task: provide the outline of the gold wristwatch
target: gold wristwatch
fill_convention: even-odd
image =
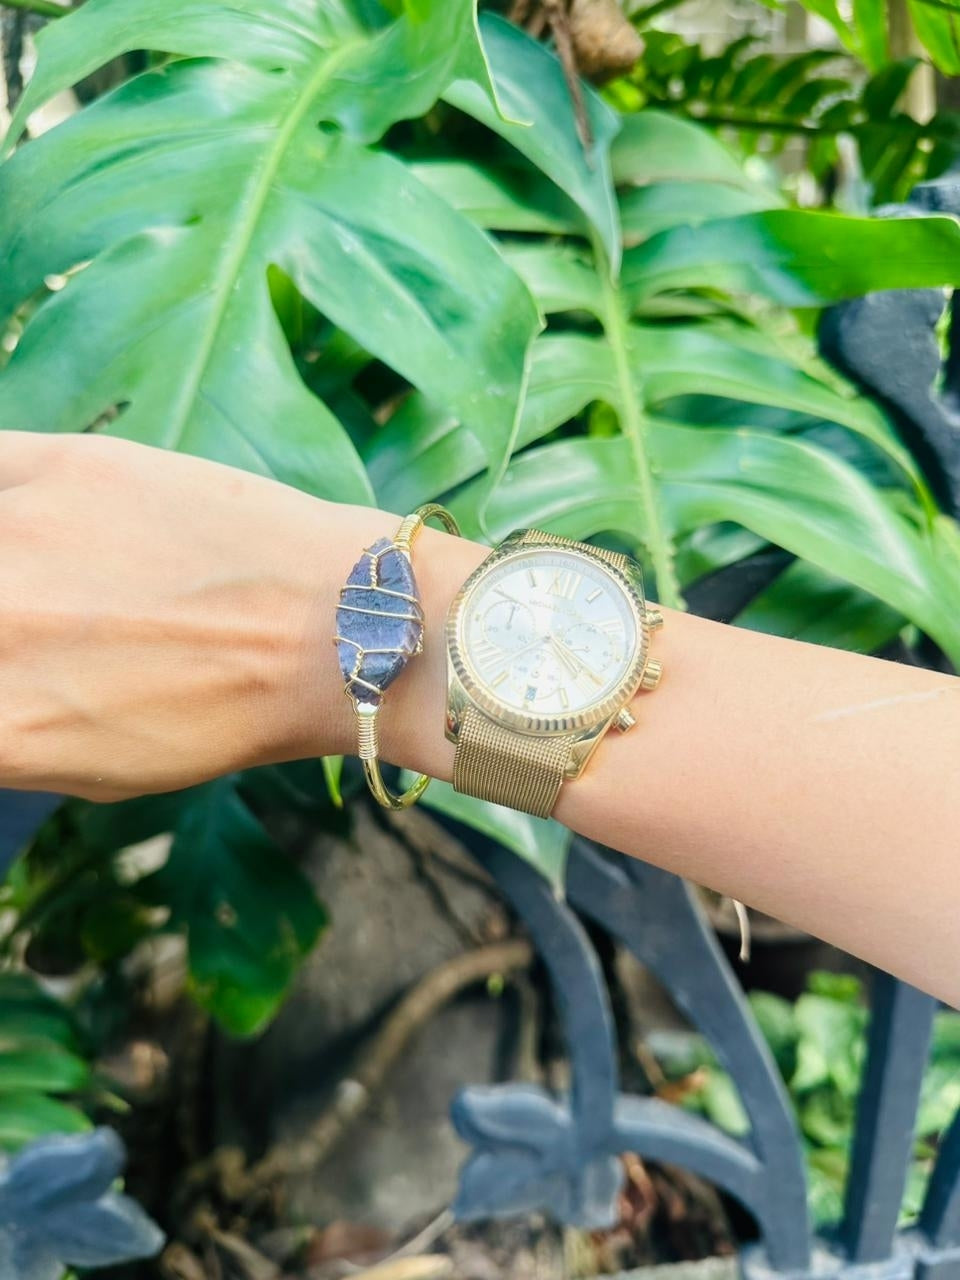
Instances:
[[[624,732],[636,722],[628,706],[639,690],[656,688],[662,665],[649,656],[650,634],[664,623],[661,612],[646,605],[640,566],[629,557],[535,530],[521,530],[510,535],[469,577],[453,601],[447,620],[448,686],[446,733],[455,744],[454,786],[458,791],[546,818],[552,813],[562,782],[580,775],[605,733],[614,725]]]

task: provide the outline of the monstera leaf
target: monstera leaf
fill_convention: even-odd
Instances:
[[[277,268],[310,302],[369,352],[454,411],[497,469],[510,449],[529,341],[538,326],[536,310],[523,286],[486,237],[387,154],[371,146],[393,122],[422,114],[454,80],[492,92],[475,24],[475,0],[407,0],[397,17],[374,0],[233,2],[93,0],[41,33],[38,67],[14,121],[14,136],[31,111],[56,92],[123,50],[147,48],[184,56],[136,78],[23,149],[0,168],[1,317],[33,297],[50,275],[86,266],[33,313],[0,382],[0,426],[79,431],[97,423],[128,437],[218,458],[341,500],[369,500],[369,486],[346,430],[300,379],[271,300],[269,268]]]
[[[782,306],[812,307],[869,290],[953,283],[958,275],[960,228],[948,218],[875,220],[770,208],[704,221],[695,233],[676,198],[673,216],[648,229],[633,224],[619,282],[612,277],[600,236],[594,232],[592,251],[556,233],[556,206],[545,207],[542,228],[555,231],[551,239],[513,241],[504,234],[503,251],[557,325],[534,344],[530,383],[517,436],[519,450],[485,513],[484,531],[495,538],[520,524],[539,524],[575,537],[616,533],[651,563],[660,600],[680,604],[682,585],[675,565],[678,541],[706,525],[734,522],[889,604],[931,634],[954,657],[960,656],[960,626],[944,603],[960,589],[956,527],[938,513],[918,470],[877,406],[864,399],[789,334],[792,322]],[[378,494],[389,506],[456,489],[454,505],[469,530],[479,531],[476,490],[463,484],[484,465],[480,451],[459,446],[456,424],[442,405],[414,395],[366,448],[366,461]],[[744,178],[724,149],[693,126],[646,112],[626,122],[612,146],[612,165],[623,204],[688,180],[763,202],[763,193]],[[517,184],[509,163],[500,175],[488,164],[483,201],[470,186],[457,201],[457,169],[435,166],[425,177],[489,229],[506,233],[517,225]],[[889,462],[898,478],[891,492],[877,487],[841,455],[795,435],[799,428],[823,422],[840,424]],[[723,428],[678,413],[706,396],[725,407]],[[524,229],[534,226],[537,191],[524,188]],[[754,426],[756,405],[780,411]],[[690,160],[684,161],[683,132],[691,134]]]
[[[492,86],[487,90],[479,78],[456,81],[446,93],[445,99],[485,123],[530,159],[539,171],[555,183],[576,207],[575,220],[598,235],[614,269],[619,265],[620,231],[617,205],[611,182],[610,144],[619,130],[619,118],[594,91],[583,85],[582,96],[591,136],[586,148],[572,132],[573,115],[569,88],[558,60],[542,45],[496,14],[484,14],[480,25],[493,76]]]
[[[793,307],[817,306],[883,289],[913,288],[931,284],[955,285],[960,269],[955,264],[960,246],[960,229],[952,218],[918,219],[866,219],[819,211],[773,210],[708,221],[694,229],[677,227],[630,250],[623,271],[627,301],[636,306],[646,298],[669,289],[707,287],[734,293],[750,293]]]
[[[163,865],[125,886],[125,893],[143,905],[164,910],[163,929],[181,932],[186,936],[192,994],[231,1034],[250,1035],[263,1027],[279,1008],[301,963],[315,945],[326,924],[326,913],[301,870],[274,842],[248,806],[234,775],[178,793],[143,797],[108,806],[75,806],[83,846],[105,858],[159,835],[170,836],[169,851]]]
[[[422,803],[445,817],[465,824],[513,852],[535,867],[560,893],[563,888],[567,859],[573,834],[556,820],[539,818],[457,792],[450,784],[434,780],[424,794]],[[403,786],[410,786],[416,775],[404,770]]]

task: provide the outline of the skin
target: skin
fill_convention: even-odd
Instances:
[[[0,441],[0,784],[108,800],[186,786],[252,764],[355,750],[355,730],[330,638],[340,586],[363,547],[397,529],[396,515],[317,501],[283,485],[212,463],[111,439],[2,432]],[[653,647],[666,672],[657,693],[640,695],[632,706],[640,723],[627,734],[609,733],[583,777],[562,790],[555,816],[576,831],[712,887],[830,941],[960,1006],[960,877],[957,873],[957,834],[960,829],[960,679],[736,629],[670,611]],[[428,528],[413,551],[426,614],[425,652],[390,690],[382,720],[384,758],[443,778],[452,775],[453,747],[444,737],[445,673],[442,628],[449,601],[487,549]]]

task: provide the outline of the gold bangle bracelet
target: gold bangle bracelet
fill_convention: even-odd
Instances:
[[[334,638],[345,682],[343,691],[352,700],[357,720],[358,752],[371,793],[382,806],[395,810],[409,807],[421,797],[430,780],[427,775],[418,775],[411,786],[399,795],[388,790],[380,771],[379,716],[387,686],[402,672],[410,658],[423,652],[423,610],[411,560],[412,546],[428,519],[437,519],[450,534],[459,535],[460,529],[451,513],[438,504],[426,504],[404,518],[392,540],[383,537],[364,550],[341,590]]]

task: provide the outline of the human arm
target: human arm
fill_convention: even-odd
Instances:
[[[2,434],[0,447],[0,783],[106,799],[180,787],[250,764],[354,750],[354,723],[331,641],[338,590],[362,548],[396,528],[396,515],[324,503],[270,481],[191,458],[101,438]],[[960,1005],[960,877],[957,872],[960,790],[954,782],[960,751],[960,679],[748,632],[671,611],[654,644],[666,671],[658,693],[638,699],[639,724],[627,735],[609,734],[583,777],[562,790],[555,816],[577,831],[720,890],[841,946]],[[426,529],[413,553],[426,611],[425,650],[390,690],[382,717],[384,758],[445,778],[452,776],[453,746],[444,738],[445,674],[442,629],[448,602],[487,549]]]

